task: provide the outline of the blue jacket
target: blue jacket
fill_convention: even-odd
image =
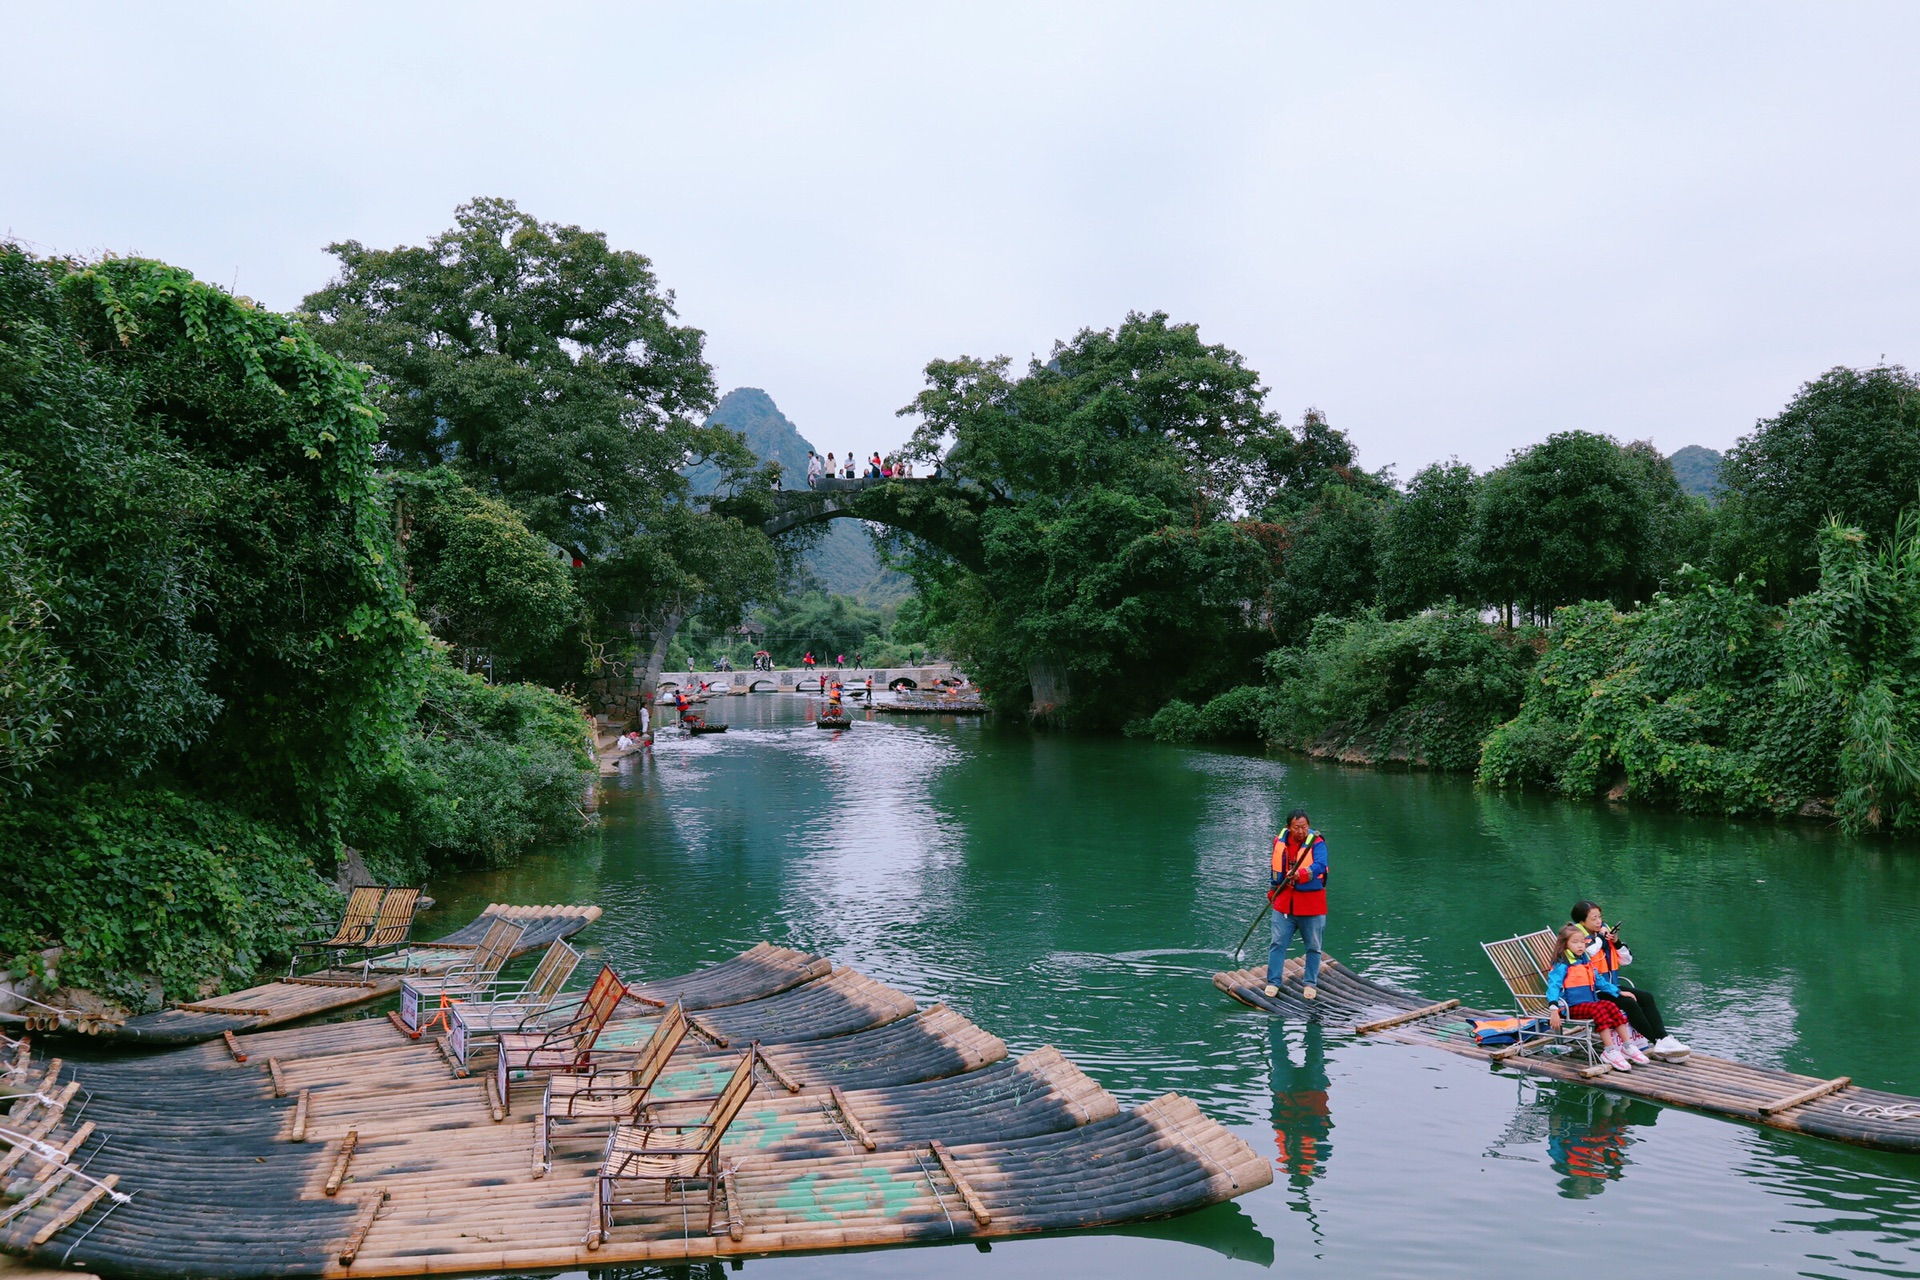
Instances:
[[[1564,1013],[1574,1006],[1595,1001],[1600,992],[1593,966],[1584,957],[1578,961],[1570,961],[1563,955],[1548,973],[1545,995],[1549,1003],[1559,1005]]]

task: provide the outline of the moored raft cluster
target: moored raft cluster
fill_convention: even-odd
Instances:
[[[6,1068],[15,1090],[47,1101],[19,1104],[0,1123],[27,1140],[11,1144],[9,1176],[51,1186],[34,1200],[0,1200],[0,1250],[120,1277],[386,1276],[568,1268],[991,1237],[1146,1220],[1221,1202],[1270,1183],[1268,1161],[1176,1093],[1128,1109],[1051,1047],[1011,1059],[1004,1043],[943,1004],[921,1009],[910,996],[814,955],[763,945],[706,971],[628,986],[593,1050],[603,1063],[629,1062],[665,1022],[684,1016],[686,1036],[653,1082],[647,1099],[671,1121],[677,1108],[691,1119],[745,1062],[755,1087],[719,1142],[720,1210],[709,1227],[708,1190],[660,1185],[620,1201],[599,1238],[599,1175],[613,1119],[546,1117],[548,1072],[495,1069],[486,1046],[462,1063],[435,1038],[409,1039],[384,1018],[261,1032],[129,1060],[67,1064],[21,1049]]]

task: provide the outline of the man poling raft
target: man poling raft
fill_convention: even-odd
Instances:
[[[1285,956],[1296,931],[1302,938],[1305,954],[1302,996],[1309,1001],[1316,999],[1327,910],[1326,897],[1328,854],[1324,838],[1312,828],[1306,810],[1297,808],[1289,812],[1286,831],[1274,839],[1271,855],[1268,901],[1274,912],[1264,994],[1270,998],[1279,995],[1279,977],[1284,971]]]

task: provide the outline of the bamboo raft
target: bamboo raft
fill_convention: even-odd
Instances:
[[[1272,1013],[1350,1025],[1356,1033],[1436,1048],[1534,1074],[1671,1105],[1862,1146],[1899,1151],[1920,1151],[1920,1098],[1854,1086],[1846,1076],[1827,1080],[1693,1052],[1685,1062],[1635,1065],[1630,1073],[1598,1071],[1570,1058],[1478,1046],[1471,1035],[1473,1019],[1511,1017],[1510,1012],[1467,1009],[1456,1000],[1435,1001],[1372,982],[1333,960],[1324,960],[1315,1001],[1305,1002],[1301,994],[1303,958],[1288,959],[1279,997],[1265,997],[1266,966],[1214,974],[1214,986],[1241,1003]]]
[[[513,954],[519,955],[579,932],[602,914],[598,906],[490,904],[474,921],[437,940],[412,947],[411,953],[375,959],[363,977],[359,968],[322,971],[126,1019],[123,1023],[88,1023],[84,1030],[103,1039],[157,1045],[187,1045],[268,1027],[374,1000],[398,992],[404,975],[435,974],[467,958],[495,919],[517,920],[525,926]]]
[[[356,1277],[607,1268],[708,1258],[1002,1237],[1160,1218],[1234,1198],[1271,1182],[1270,1163],[1176,1093],[1128,1109],[1050,1046],[1009,1061],[1006,1045],[943,1004],[919,1010],[906,995],[816,957],[763,945],[710,970],[635,986],[602,1040],[636,1045],[651,1032],[662,997],[707,1002],[650,1096],[669,1101],[712,1092],[741,1059],[736,1036],[758,1036],[769,1048],[754,1094],[722,1144],[724,1212],[708,1234],[703,1189],[623,1207],[605,1244],[587,1247],[608,1120],[555,1120],[547,1169],[536,1151],[544,1076],[517,1074],[500,1100],[492,1071],[459,1078],[432,1042],[407,1040],[383,1019],[266,1031],[235,1038],[245,1062],[219,1042],[127,1060],[67,1064],[21,1051],[10,1071],[47,1102],[17,1104],[0,1128],[34,1135],[36,1156],[0,1141],[0,1161],[52,1188],[34,1201],[0,1201],[0,1251],[127,1280],[231,1280],[267,1276]]]
[[[904,701],[892,702],[876,700],[872,704],[872,708],[877,711],[900,714],[943,715],[986,715],[990,709],[984,702],[975,700],[937,701]]]

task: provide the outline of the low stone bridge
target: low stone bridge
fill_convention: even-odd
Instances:
[[[779,669],[772,671],[737,670],[730,672],[699,671],[662,673],[656,683],[657,690],[667,694],[677,688],[695,689],[702,680],[710,684],[725,681],[734,689],[745,687],[751,692],[818,692],[822,682],[839,678],[849,690],[863,685],[870,675],[877,691],[892,687],[895,682],[905,680],[914,688],[929,687],[940,678],[953,676],[956,669],[949,663],[915,666],[883,668],[848,668],[818,667],[810,671],[801,668]]]

